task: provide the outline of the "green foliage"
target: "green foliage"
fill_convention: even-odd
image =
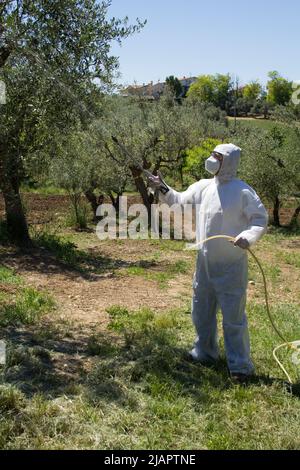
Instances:
[[[74,132],[66,135],[62,135],[61,139],[56,141],[57,145],[57,154],[51,165],[51,174],[52,178],[59,186],[63,188],[71,195],[75,195],[80,194],[90,187],[90,174],[93,170],[92,165],[92,159],[90,154],[93,150],[91,140],[87,133],[83,132]]]
[[[289,265],[293,266],[300,269],[300,253],[290,253],[282,251],[280,254],[280,259],[282,260]]]
[[[261,96],[262,92],[262,88],[261,84],[257,81],[253,81],[249,83],[244,87],[243,86],[242,94],[243,92],[243,97],[253,102],[254,101],[258,99]]]
[[[210,155],[214,148],[222,142],[217,139],[209,138],[204,140],[200,146],[196,146],[186,151],[186,155],[184,169],[185,174],[187,173],[192,176],[193,179],[199,180],[208,176],[205,169],[205,161]]]
[[[37,194],[46,196],[53,195],[66,195],[67,191],[57,185],[58,186],[55,186],[50,183],[46,181],[46,182],[34,184],[26,184],[26,183],[21,185],[21,192],[24,193]]]
[[[225,74],[216,74],[213,81],[215,89],[215,103],[214,101],[215,106],[219,107],[224,110],[228,110],[230,101],[232,99],[233,87],[233,82],[232,78],[229,74],[223,75]]]
[[[111,55],[110,46],[114,40],[119,42],[133,33],[139,31],[144,24],[137,20],[137,25],[129,26],[127,20],[107,19],[107,13],[110,3],[87,0],[54,2],[47,0],[34,0],[29,2],[5,2],[1,9],[1,41],[0,56],[1,78],[6,84],[8,99],[6,105],[1,107],[0,137],[1,147],[1,175],[0,186],[8,196],[17,200],[8,221],[16,238],[28,241],[26,221],[18,196],[18,185],[29,177],[38,179],[46,176],[53,156],[57,154],[56,148],[59,137],[85,128],[90,121],[101,114],[101,103],[103,92],[112,89],[118,58]]]
[[[171,75],[172,76],[167,77],[165,82],[169,91],[172,93],[175,98],[176,99],[181,98],[184,90],[178,78]]]
[[[275,124],[269,129],[263,129],[256,126],[252,128],[248,127],[244,129],[240,128],[235,137],[236,143],[240,145],[243,151],[240,172],[240,176],[252,186],[267,201],[272,204],[275,212],[277,211],[276,206],[280,205],[285,199],[295,196],[299,191],[300,186],[299,177],[300,172],[299,145],[300,134],[297,126]],[[276,225],[279,221],[274,220]]]
[[[262,103],[264,99],[263,89],[258,81],[254,81],[249,83],[242,87],[235,90],[234,98],[232,100],[232,105],[230,109],[230,114],[238,116],[248,116],[248,113],[257,114],[262,114]]]
[[[147,269],[144,267],[139,265],[133,266],[128,267],[125,272],[127,275],[140,276],[144,277],[146,279],[150,279],[156,281],[158,284],[159,288],[163,289],[168,287],[168,282],[179,274],[185,274],[190,271],[191,267],[190,263],[185,260],[179,260],[174,263],[166,264],[164,271],[157,271],[154,265],[154,270],[151,269],[151,264]]]
[[[247,128],[251,130],[255,131],[257,128],[259,133],[261,129],[267,130],[271,130],[274,126],[275,122],[269,119],[257,118],[258,119],[253,118],[249,118],[247,119],[243,118],[241,119],[237,118],[237,125],[236,134],[239,139],[239,135],[240,133],[242,139],[247,137],[247,131],[245,131]],[[230,128],[231,126],[232,128],[234,124],[234,120],[232,117],[229,121]]]
[[[271,103],[277,105],[286,105],[290,100],[292,93],[292,83],[286,79],[280,76],[280,75],[277,71],[269,72],[269,77],[270,79],[267,84],[267,91],[268,89],[267,100]]]
[[[71,199],[73,203],[69,216],[67,218],[67,224],[71,226],[81,230],[86,230],[88,226],[88,223],[91,218],[91,209],[87,202],[83,200],[81,195],[78,196],[78,198],[73,195]]]
[[[190,264],[185,260],[179,260],[172,264],[166,269],[172,274],[184,274],[188,272],[190,268]]]
[[[93,356],[99,356],[106,357],[110,355],[112,355],[117,352],[117,346],[115,345],[108,339],[103,338],[103,335],[98,334],[100,335],[95,334],[95,335],[90,336],[88,340],[87,347],[88,353]]]
[[[247,98],[243,97],[238,97],[235,102],[234,105],[233,110],[232,108],[231,114],[238,116],[247,116],[250,111],[251,111],[252,105],[252,101]]]
[[[226,132],[226,122],[224,114],[212,106],[199,103],[185,102],[180,106],[176,103],[170,107],[162,97],[158,103],[149,103],[132,99],[118,99],[112,100],[111,109],[108,109],[105,115],[105,121],[101,120],[95,123],[91,131],[95,137],[98,149],[101,148],[101,152],[105,159],[102,174],[105,174],[105,165],[111,173],[112,169],[111,164],[117,162],[118,167],[113,175],[131,175],[135,181],[141,166],[155,170],[165,167],[169,173],[179,175],[184,161],[186,149],[191,148],[208,135],[222,137]]]
[[[202,102],[207,102],[219,107],[223,110],[227,110],[232,96],[233,90],[233,84],[232,79],[230,75],[217,74],[215,75],[203,75],[199,76],[196,82],[191,85],[187,93],[187,97],[192,100],[198,100]]]
[[[88,251],[77,248],[76,244],[71,241],[72,237],[68,236],[60,236],[56,233],[41,232],[36,234],[34,238],[34,243],[39,246],[47,249],[56,259],[65,263],[70,267],[74,269],[79,273],[83,273],[89,275],[93,273],[100,274],[108,270],[111,272],[120,267],[117,261],[115,261],[109,257],[101,256],[102,255],[95,256],[91,255]]]
[[[199,101],[213,103],[214,99],[214,89],[213,76],[209,75],[202,75],[198,77],[196,82],[191,85],[187,93],[187,97],[194,99],[198,99]]]
[[[300,105],[295,105],[291,102],[286,105],[277,105],[272,109],[271,113],[271,117],[273,121],[278,121],[287,124],[291,124],[293,127],[298,121],[299,123],[300,115]]]

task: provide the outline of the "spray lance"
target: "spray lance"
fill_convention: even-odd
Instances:
[[[144,168],[141,164],[142,163],[134,162],[134,167],[141,171],[144,175],[146,177],[147,181],[153,181],[153,177],[154,179],[156,177],[149,171],[145,169]],[[118,138],[112,135],[111,137],[113,141],[116,145],[118,145],[125,155],[131,159],[132,159],[132,156],[128,151],[124,144],[117,139]],[[163,179],[161,173],[158,171],[157,173],[161,181],[161,186],[159,189],[165,194],[169,189],[167,185]]]
[[[159,178],[159,186],[157,189],[164,194],[165,194],[169,191],[169,187],[168,186],[164,180],[160,172],[161,171],[157,171],[157,175]],[[146,178],[148,182],[153,182],[155,178],[158,178],[149,171],[143,168],[142,165],[138,164],[137,166],[142,172]],[[154,192],[152,188],[151,187],[152,192]]]

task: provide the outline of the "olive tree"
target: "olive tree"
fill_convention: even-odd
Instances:
[[[55,154],[50,165],[50,170],[48,174],[53,182],[66,190],[70,198],[75,214],[77,225],[85,229],[86,219],[81,215],[85,208],[82,197],[85,196],[90,204],[94,215],[94,220],[96,220],[96,212],[105,195],[110,198],[115,208],[118,210],[119,198],[124,192],[128,176],[124,168],[117,164],[114,160],[108,159],[98,142],[95,138],[91,128],[84,131],[79,131],[61,136],[56,138]]]
[[[115,162],[125,173],[129,172],[134,183],[148,211],[150,217],[153,195],[148,192],[143,176],[142,168],[150,170],[155,174],[159,169],[182,176],[182,169],[185,161],[186,151],[208,136],[215,137],[226,133],[226,121],[223,114],[210,106],[205,106],[200,103],[184,102],[181,106],[174,101],[170,102],[169,97],[162,97],[157,103],[149,102],[140,99],[118,98],[105,117],[95,123],[93,133],[98,136],[100,146],[107,158]]]
[[[83,127],[97,115],[95,95],[111,86],[118,63],[117,58],[112,56],[110,51],[112,42],[121,40],[141,28],[142,24],[138,21],[136,26],[128,26],[127,19],[121,20],[107,18],[110,1],[82,0],[3,0],[0,6],[0,79],[6,84],[7,94],[7,104],[1,106],[0,143],[0,186],[4,197],[8,227],[12,238],[19,243],[29,243],[29,238],[27,224],[19,192],[20,184],[24,175],[24,164],[37,152],[42,155],[41,149],[51,145],[52,134],[56,132],[67,133],[73,128],[77,128],[79,122]]]
[[[243,148],[240,175],[267,201],[272,204],[273,224],[276,226],[280,226],[279,210],[284,200],[295,196],[300,187],[299,182],[300,165],[299,152],[299,129],[280,125],[276,125],[268,131],[260,129],[241,129],[235,137],[235,141]]]

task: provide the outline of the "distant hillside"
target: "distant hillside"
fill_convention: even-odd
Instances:
[[[125,88],[122,92],[122,96],[138,96],[145,97],[151,99],[158,99],[163,93],[167,82],[160,82],[156,83],[150,82],[149,84],[137,85],[131,85]],[[192,83],[194,83],[197,79],[197,77],[184,77],[179,79],[185,93],[187,92]]]

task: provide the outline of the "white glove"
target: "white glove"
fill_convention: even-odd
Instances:
[[[164,195],[165,194],[170,190],[164,181],[160,172],[159,171],[157,176],[156,176],[147,171],[144,170],[144,172],[147,178],[148,182],[149,185],[152,189],[161,191]]]

